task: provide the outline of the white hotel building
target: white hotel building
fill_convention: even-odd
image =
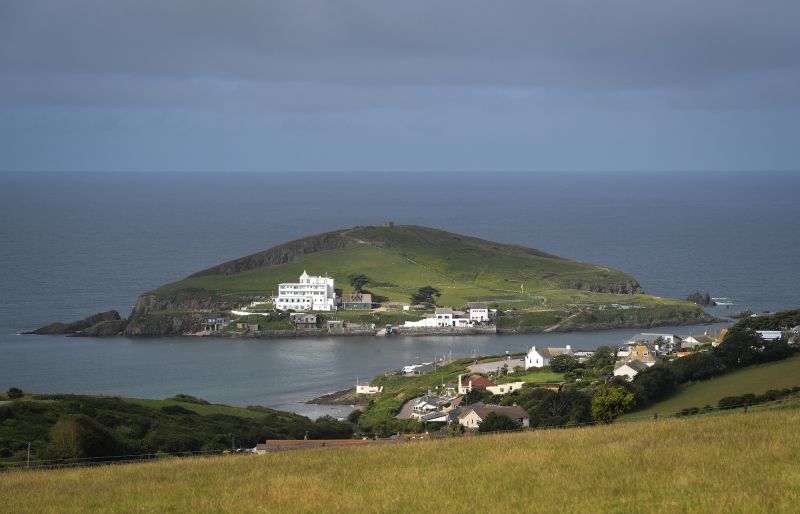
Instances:
[[[305,270],[297,283],[279,283],[278,296],[273,298],[275,308],[279,310],[310,311],[336,311],[336,298],[334,288],[334,279],[320,276],[309,276]]]

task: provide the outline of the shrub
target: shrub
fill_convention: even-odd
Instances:
[[[479,427],[479,432],[492,432],[501,431],[516,430],[520,428],[519,424],[508,416],[494,412],[490,412],[482,422]]]
[[[14,387],[12,387],[8,389],[7,394],[8,398],[12,400],[22,398],[24,393],[23,392],[20,388]]]
[[[593,397],[591,403],[591,410],[595,421],[610,422],[634,405],[634,395],[621,387],[609,386],[603,386]]]

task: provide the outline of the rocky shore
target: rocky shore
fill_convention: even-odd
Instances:
[[[306,402],[307,404],[322,405],[334,405],[357,406],[365,406],[369,404],[370,398],[363,395],[357,395],[354,389],[348,389],[322,395]]]

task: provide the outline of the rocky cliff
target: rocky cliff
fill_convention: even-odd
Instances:
[[[23,332],[24,334],[47,335],[68,335],[77,333],[88,329],[100,323],[109,321],[118,322],[123,321],[119,313],[115,310],[99,313],[80,320],[68,323],[55,322],[32,331],[28,332]]]

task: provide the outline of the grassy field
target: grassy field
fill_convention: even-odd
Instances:
[[[748,393],[761,394],[771,389],[780,389],[800,386],[800,355],[786,360],[749,367],[698,383],[682,387],[676,394],[645,409],[633,412],[626,415],[621,419],[648,416],[657,411],[661,416],[674,414],[686,408],[696,407],[701,408],[707,405],[715,407],[721,398],[729,396],[737,396]]]
[[[149,463],[65,470],[0,473],[4,511],[19,513],[68,512],[540,512],[741,512],[796,512],[800,501],[800,432],[793,429],[800,421],[800,411],[788,410],[618,424],[586,428],[460,438],[355,448],[330,448],[264,455],[165,460]]]
[[[513,310],[512,315],[500,321],[501,328],[515,329],[530,326],[549,327],[582,310],[598,310],[592,317],[582,313],[570,320],[575,325],[596,323],[618,325],[622,322],[645,324],[700,319],[704,317],[703,311],[693,304],[684,301],[664,299],[643,294],[616,294],[617,292],[638,290],[638,284],[634,278],[618,270],[569,260],[519,246],[496,243],[423,227],[399,226],[390,229],[379,227],[360,227],[335,233],[336,239],[346,246],[306,253],[287,263],[252,267],[243,266],[244,271],[226,275],[213,268],[153,291],[157,297],[170,298],[179,303],[199,298],[211,298],[230,303],[240,298],[242,302],[255,298],[267,298],[276,292],[279,283],[293,281],[305,270],[312,274],[327,274],[335,279],[337,286],[349,292],[348,275],[362,272],[373,280],[366,287],[372,292],[398,302],[408,302],[411,295],[420,287],[430,285],[440,290],[439,304],[461,307],[470,301],[486,301]],[[638,308],[624,309],[619,306],[633,306]]]

